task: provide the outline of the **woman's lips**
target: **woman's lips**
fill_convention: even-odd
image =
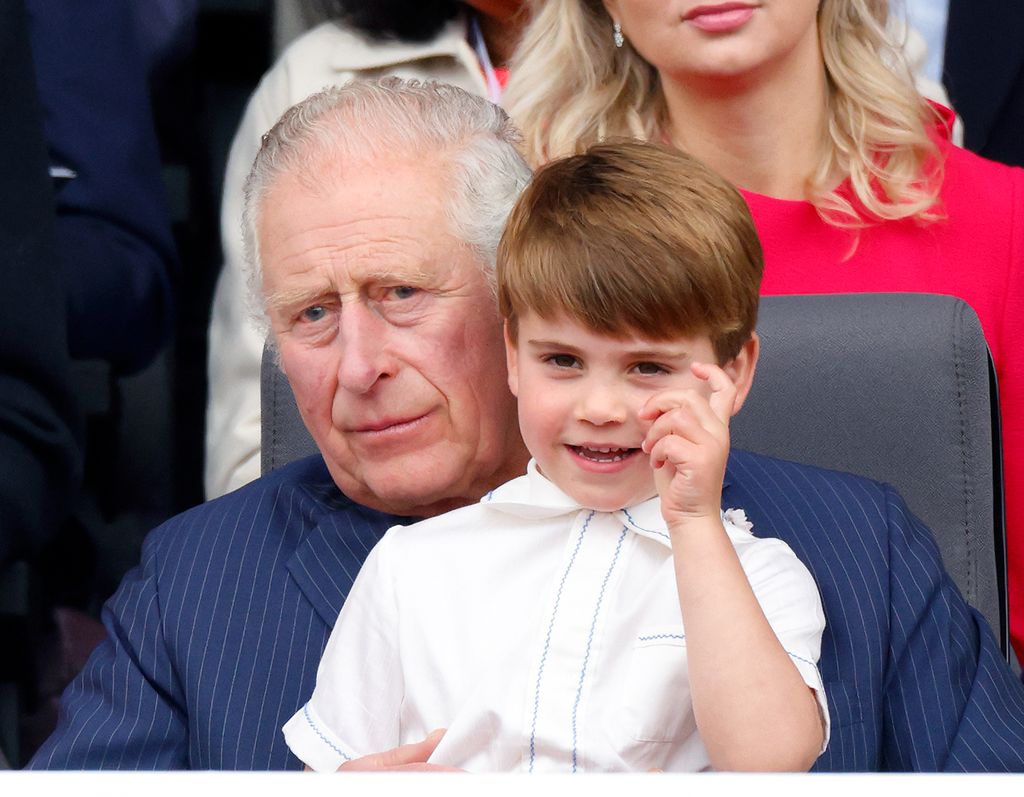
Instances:
[[[728,32],[737,29],[746,23],[752,16],[756,8],[750,5],[727,3],[728,4],[699,6],[689,12],[684,16],[683,21],[703,31],[715,33]]]

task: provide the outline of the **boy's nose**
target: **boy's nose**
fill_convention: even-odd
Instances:
[[[598,426],[625,422],[628,415],[628,407],[624,397],[618,391],[596,385],[590,388],[584,389],[577,404],[577,419]]]

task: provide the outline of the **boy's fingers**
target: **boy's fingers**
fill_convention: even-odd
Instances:
[[[340,767],[338,771],[375,771],[401,769],[447,769],[425,764],[445,734],[445,729],[436,729],[420,742],[403,745],[384,752],[369,755],[347,762]],[[412,765],[424,765],[420,767]]]
[[[642,447],[644,451],[649,453],[651,446],[667,434],[677,434],[695,442],[709,442],[713,440],[727,440],[728,428],[712,408],[707,400],[693,391],[677,391],[673,393],[658,394],[650,400],[658,403],[650,405],[658,408],[659,412],[648,429]]]
[[[697,461],[699,452],[699,446],[690,441],[678,436],[665,436],[655,444],[651,451],[651,464],[656,469],[666,464],[672,465],[673,467]]]
[[[654,420],[677,409],[685,408],[699,414],[702,409],[708,407],[708,400],[693,388],[661,391],[650,397],[639,413],[639,417],[650,420]]]
[[[667,437],[676,436],[694,443],[708,442],[711,433],[707,427],[709,423],[719,425],[717,419],[705,403],[702,409],[686,406],[679,406],[658,416],[648,430],[642,445],[642,450],[651,453],[653,446]]]
[[[732,417],[735,405],[736,391],[735,384],[725,371],[716,365],[705,363],[692,363],[691,368],[695,375],[707,381],[711,390],[709,401],[711,407],[718,419],[727,425]]]
[[[648,399],[638,414],[641,419],[651,420],[656,419],[665,412],[680,406],[686,402],[687,390],[670,390],[657,393]]]

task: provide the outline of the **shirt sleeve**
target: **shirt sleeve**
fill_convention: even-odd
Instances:
[[[311,699],[282,727],[286,742],[294,754],[313,770],[332,772],[347,761],[372,753],[393,748],[400,743],[400,712],[404,696],[404,682],[398,648],[399,630],[392,570],[395,534],[393,529],[373,549],[359,573],[332,632],[318,669],[316,686]]]
[[[826,624],[818,588],[811,574],[786,543],[777,539],[756,539],[738,552],[752,589],[769,623],[783,647],[805,682],[815,693],[823,723],[824,735],[821,753],[826,749],[830,734],[830,721],[825,689],[817,664],[820,657],[822,635]]]

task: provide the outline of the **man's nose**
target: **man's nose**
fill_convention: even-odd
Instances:
[[[582,386],[577,404],[577,419],[593,425],[599,426],[624,423],[628,416],[628,401],[621,391],[603,382]]]
[[[394,363],[387,351],[388,324],[370,308],[358,301],[344,305],[339,317],[339,339],[341,347],[338,375],[339,384],[344,389],[357,395],[370,391],[380,380],[394,375]]]

